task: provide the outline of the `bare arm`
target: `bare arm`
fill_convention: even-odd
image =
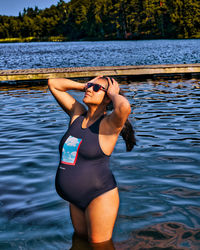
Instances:
[[[110,78],[108,78],[109,83],[109,87],[107,93],[109,97],[113,103],[114,109],[112,113],[108,116],[108,120],[107,120],[110,126],[115,133],[119,133],[123,127],[131,111],[130,103],[128,101],[124,96],[120,95],[119,94],[119,87],[117,82],[113,79],[112,78],[112,82]]]
[[[85,84],[70,80],[71,79],[65,79],[59,78],[61,79],[49,79],[48,82],[48,86],[51,92],[55,98],[56,100],[66,113],[71,117],[75,116],[73,115],[79,115],[81,114],[85,111],[85,107],[80,103],[73,97],[68,93],[66,93],[66,91],[71,90],[75,90],[84,91],[85,89]]]
[[[100,134],[99,139],[100,145],[103,151],[106,155],[110,155],[112,152],[114,148],[118,138],[119,134],[121,131],[131,111],[131,109],[130,105],[128,101],[124,96],[120,95],[119,94],[119,87],[117,82],[113,79],[112,78],[113,82],[108,78],[109,86],[107,92],[108,97],[110,98],[113,103],[114,108],[113,112],[104,118],[100,126]]]

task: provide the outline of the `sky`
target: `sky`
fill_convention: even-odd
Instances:
[[[52,4],[56,5],[59,0],[0,0],[0,15],[17,16],[19,16],[18,15],[20,11],[23,12],[23,9],[29,7],[35,8],[36,5],[39,9],[49,8]],[[64,1],[67,2],[69,1]]]

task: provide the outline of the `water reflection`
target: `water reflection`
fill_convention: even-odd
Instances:
[[[8,84],[2,85],[1,84],[0,91],[1,92],[5,92],[2,94],[12,96],[19,97],[21,98],[24,93],[24,98],[26,95],[28,99],[29,96],[26,94],[35,94],[35,98],[41,98],[38,95],[38,93],[47,93],[48,89],[48,87],[42,83],[42,85],[37,84],[39,85],[33,86],[30,87],[30,84],[24,84],[20,83],[19,85],[15,85],[13,86]],[[33,96],[31,95],[30,97],[32,98]],[[36,91],[38,92],[35,92]]]
[[[70,250],[115,250],[115,248],[112,239],[108,241],[100,243],[91,243],[86,239],[84,237],[80,237],[78,234],[74,233],[72,239],[72,248],[71,246]]]
[[[200,250],[200,230],[196,230],[188,227],[183,224],[171,221],[173,222],[162,223],[149,227],[139,230],[133,231],[129,240],[122,242],[116,244],[116,250],[127,250],[131,249],[136,250],[144,250],[148,249],[155,250],[165,249],[168,250],[189,250],[187,249],[196,250]]]
[[[183,224],[171,221],[166,223],[159,223],[154,225],[150,227],[144,228],[141,230],[136,230],[131,233],[131,237],[128,240],[120,242],[115,242],[115,245],[112,240],[106,242],[94,244],[89,243],[86,239],[74,233],[72,239],[72,245],[70,250],[148,250],[146,249],[153,250],[159,250],[163,249],[168,250],[186,250],[190,249],[195,250],[200,250],[200,230],[190,228]]]
[[[196,80],[184,81],[170,81],[163,82],[156,82],[152,81],[133,83],[121,86],[131,104],[133,113],[129,117],[136,130],[137,145],[132,152],[125,152],[125,144],[120,136],[111,159],[111,167],[118,183],[120,192],[120,205],[119,214],[113,236],[114,247],[118,250],[139,249],[200,249],[200,183],[200,142],[199,138],[200,130],[200,82]],[[1,119],[0,128],[0,156],[1,160],[0,179],[0,248],[4,250],[17,249],[25,250],[44,249],[67,249],[88,246],[88,242],[81,241],[73,237],[73,245],[72,240],[73,228],[70,222],[70,215],[65,201],[61,200],[54,188],[56,168],[59,160],[58,143],[68,126],[68,117],[57,104],[45,86],[12,86],[0,87],[0,115]],[[78,100],[82,100],[82,93],[72,92]]]

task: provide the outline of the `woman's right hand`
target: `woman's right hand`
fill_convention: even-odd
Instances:
[[[101,75],[102,76],[98,76],[89,81],[90,82],[94,83],[94,82],[100,78],[104,77]]]

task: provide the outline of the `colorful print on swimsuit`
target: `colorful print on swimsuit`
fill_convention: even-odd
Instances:
[[[75,165],[76,163],[77,158],[78,154],[78,151],[82,141],[82,139],[76,138],[72,136],[69,136],[65,142],[63,146],[62,152],[61,163],[71,165]]]

